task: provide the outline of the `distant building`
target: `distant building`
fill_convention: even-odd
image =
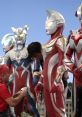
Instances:
[[[70,85],[69,83],[65,89],[64,95],[65,97],[65,108],[67,117],[73,117],[72,112],[72,83],[70,83]]]
[[[37,107],[38,111],[40,115],[40,117],[46,117],[46,109],[44,100],[43,93],[40,93],[40,100],[38,100]]]

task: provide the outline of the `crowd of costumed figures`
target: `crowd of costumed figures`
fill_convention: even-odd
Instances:
[[[47,10],[47,17],[45,22],[45,26],[46,34],[50,36],[50,38],[47,43],[43,45],[39,42],[35,41],[27,45],[26,46],[27,32],[29,28],[26,24],[24,27],[12,27],[12,33],[9,33],[3,36],[1,43],[4,51],[4,56],[0,56],[0,117],[69,117],[66,113],[65,102],[65,96],[64,96],[66,85],[67,87],[68,72],[71,72],[73,75],[73,85],[73,92],[72,90],[73,96],[74,94],[73,100],[75,100],[73,113],[72,117],[81,117],[82,115],[82,64],[82,55],[81,57],[82,51],[82,3],[78,8],[75,13],[75,15],[79,20],[81,25],[80,29],[75,30],[71,30],[69,36],[66,38],[63,34],[65,22],[65,20],[62,14],[57,11],[53,10]],[[41,114],[40,110],[43,105],[43,109]]]

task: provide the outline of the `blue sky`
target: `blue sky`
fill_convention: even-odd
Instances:
[[[12,33],[11,27],[13,26],[16,27],[21,27],[25,25],[28,25],[30,28],[28,32],[27,43],[28,44],[33,41],[39,41],[43,44],[47,42],[50,36],[46,35],[45,28],[45,22],[47,14],[46,11],[48,9],[50,9],[58,11],[64,16],[66,23],[65,22],[65,27],[64,32],[63,32],[65,36],[68,36],[70,30],[72,29],[76,29],[80,27],[80,25],[78,19],[74,16],[75,12],[78,7],[82,2],[82,0],[0,0],[0,41],[4,35],[8,33]],[[4,54],[1,43],[1,40],[0,43],[0,56]]]

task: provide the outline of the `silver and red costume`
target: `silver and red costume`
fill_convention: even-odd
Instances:
[[[76,15],[79,19],[81,23],[81,28],[78,30],[74,30],[70,31],[69,40],[69,41],[66,51],[66,56],[65,63],[70,71],[73,73],[74,77],[74,79],[76,87],[75,86],[76,90],[76,93],[75,92],[74,95],[76,94],[76,100],[75,98],[76,102],[75,108],[76,107],[74,111],[76,111],[75,117],[81,117],[82,115],[82,5],[79,5],[81,6],[77,9],[76,14]]]
[[[24,111],[24,104],[26,107],[26,111],[30,113],[35,117],[39,117],[39,114],[36,108],[36,107],[33,97],[34,90],[32,80],[33,80],[32,73],[31,65],[32,63],[32,59],[29,57],[27,47],[25,47],[26,35],[27,28],[26,26],[23,28],[15,28],[13,27],[12,29],[14,33],[14,35],[13,35],[15,39],[15,47],[6,53],[4,59],[6,63],[10,65],[13,69],[13,85],[11,89],[12,93],[14,94],[18,91],[23,87],[27,87],[28,89],[27,95],[24,100],[25,101],[21,101],[15,108],[15,110],[16,116],[20,116],[22,114],[20,113]],[[24,102],[26,103],[23,103]]]
[[[42,74],[44,94],[44,97],[46,108],[47,113],[48,117],[66,117],[64,105],[64,99],[63,94],[64,90],[64,86],[62,82],[62,76],[64,72],[64,67],[63,63],[64,55],[65,39],[62,35],[63,27],[64,23],[64,19],[63,16],[59,15],[61,14],[55,11],[51,10],[49,11],[48,12],[48,16],[46,22],[46,30],[47,34],[51,35],[51,38],[47,44],[43,46],[43,57],[44,61],[43,68],[43,74]],[[41,84],[42,80],[41,81],[37,83]]]
[[[43,69],[44,81],[44,93],[46,106],[48,115],[49,115],[49,117],[55,116],[58,117],[63,117],[63,114],[65,114],[64,101],[63,95],[64,89],[64,88],[63,84],[62,79],[59,72],[62,72],[63,70],[63,64],[64,52],[62,46],[63,48],[62,44],[63,38],[62,36],[60,37],[56,37],[55,36],[54,41],[57,41],[52,45],[52,49],[48,51],[45,52],[46,56]],[[50,48],[46,48],[47,51]]]

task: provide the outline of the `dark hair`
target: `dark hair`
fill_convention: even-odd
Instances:
[[[33,54],[40,53],[41,53],[42,49],[41,43],[39,42],[33,42],[29,44],[27,48],[29,56],[31,57],[35,55]]]

